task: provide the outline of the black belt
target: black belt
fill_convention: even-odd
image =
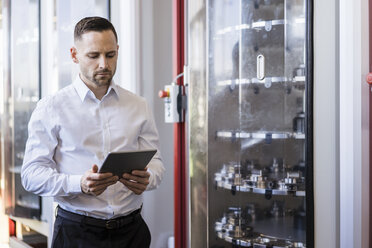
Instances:
[[[120,228],[126,225],[131,223],[136,220],[140,217],[141,208],[134,211],[128,215],[121,217],[117,217],[119,218],[105,220],[103,219],[99,219],[92,217],[82,215],[70,212],[63,209],[58,206],[58,210],[57,215],[63,218],[76,222],[82,223],[93,226],[109,229],[115,229]]]

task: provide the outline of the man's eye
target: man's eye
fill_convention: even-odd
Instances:
[[[96,55],[88,55],[89,58],[94,59],[99,57]]]
[[[108,58],[112,58],[115,57],[115,54],[108,54],[107,56]]]

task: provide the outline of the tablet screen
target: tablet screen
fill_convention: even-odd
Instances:
[[[157,151],[158,150],[152,149],[154,150],[141,150],[137,151],[117,152],[112,152],[108,154],[103,163],[99,171],[100,173],[109,172],[113,173],[121,178],[124,173],[130,173],[134,170],[142,170],[145,168]]]

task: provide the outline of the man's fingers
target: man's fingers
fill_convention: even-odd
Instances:
[[[149,183],[149,179],[150,175],[147,171],[143,171],[135,170],[137,171],[133,171],[132,174],[124,173],[123,176],[124,179],[130,180],[142,183],[147,185]]]
[[[132,175],[140,177],[148,177],[150,176],[149,172],[146,171],[148,170],[133,170],[131,173]]]
[[[118,181],[108,181],[106,182],[102,182],[102,183],[100,182],[99,184],[97,183],[92,184],[88,186],[91,190],[92,191],[100,190],[106,188],[111,185],[115,184]]]
[[[117,182],[106,182],[108,183],[98,185],[91,187],[89,187],[89,192],[95,194],[93,195],[98,195],[104,192],[107,188],[108,187],[116,183]]]
[[[98,171],[98,167],[95,163],[92,167],[92,171],[93,173],[97,173]]]
[[[80,183],[82,192],[87,194],[98,195],[102,193],[109,186],[114,184],[119,180],[118,176],[113,176],[113,174],[111,173],[98,173],[98,166],[94,164],[90,170],[86,171],[86,172],[82,177]]]
[[[116,184],[117,180],[114,181],[110,180],[108,181],[102,182],[104,181],[96,182],[88,182],[87,185],[87,189],[91,191],[94,191],[99,190],[103,188],[106,188],[111,185]]]
[[[127,184],[128,185],[125,185],[128,189],[137,195],[143,194],[142,193],[146,190],[142,189],[139,189],[135,187],[131,187],[131,186]]]
[[[137,183],[143,184],[147,186],[149,183],[149,179],[147,178],[138,177],[131,175],[133,176],[127,176],[122,179],[129,181],[130,181],[134,182],[133,181]]]
[[[112,176],[114,177],[110,177],[102,180],[92,181],[94,180],[90,181],[93,183],[90,185],[95,186],[101,185],[109,183],[113,182],[111,183],[115,183],[120,179],[116,176]]]
[[[129,188],[129,187],[143,191],[146,190],[147,186],[147,184],[144,184],[139,182],[135,182],[124,179],[120,179],[120,180],[123,184]]]
[[[113,174],[111,173],[90,173],[87,177],[88,180],[92,180],[96,181],[105,179],[111,177],[113,177]]]

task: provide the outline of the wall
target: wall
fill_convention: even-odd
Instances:
[[[365,77],[368,71],[368,0],[349,1],[345,0],[338,1],[334,0],[326,1],[319,0],[314,2],[314,62],[315,66],[314,79],[314,145],[315,209],[315,247],[339,247],[343,248],[356,247],[368,247],[369,229],[368,223],[369,217],[369,163],[368,159],[369,151],[368,139],[369,135],[369,125],[368,114],[369,110],[368,95],[369,90],[365,82]]]
[[[322,0],[315,0],[314,5],[314,92],[314,183],[315,239],[315,247],[324,248],[322,247],[333,248],[339,247],[339,235],[338,231],[339,217],[339,184],[338,180],[339,174],[338,160],[339,152],[338,127],[339,129],[338,118],[338,72],[338,15],[338,0],[332,0],[324,1]]]
[[[356,0],[352,1],[340,0],[340,14],[339,18],[340,24],[340,131],[340,248],[357,247],[368,247],[369,229],[369,168],[369,88],[365,81],[366,74],[368,73],[369,52],[368,43],[369,38],[368,21],[368,0]]]
[[[141,49],[140,47],[141,55],[141,95],[145,96],[153,108],[153,110],[160,137],[161,150],[166,173],[162,183],[160,187],[154,191],[150,192],[146,192],[144,206],[144,217],[150,228],[152,235],[151,248],[160,248],[167,247],[167,240],[169,236],[173,235],[173,198],[173,124],[164,124],[164,105],[162,100],[157,97],[157,92],[172,81],[172,0],[163,0],[149,1],[141,1],[141,15],[140,19],[141,25]]]

